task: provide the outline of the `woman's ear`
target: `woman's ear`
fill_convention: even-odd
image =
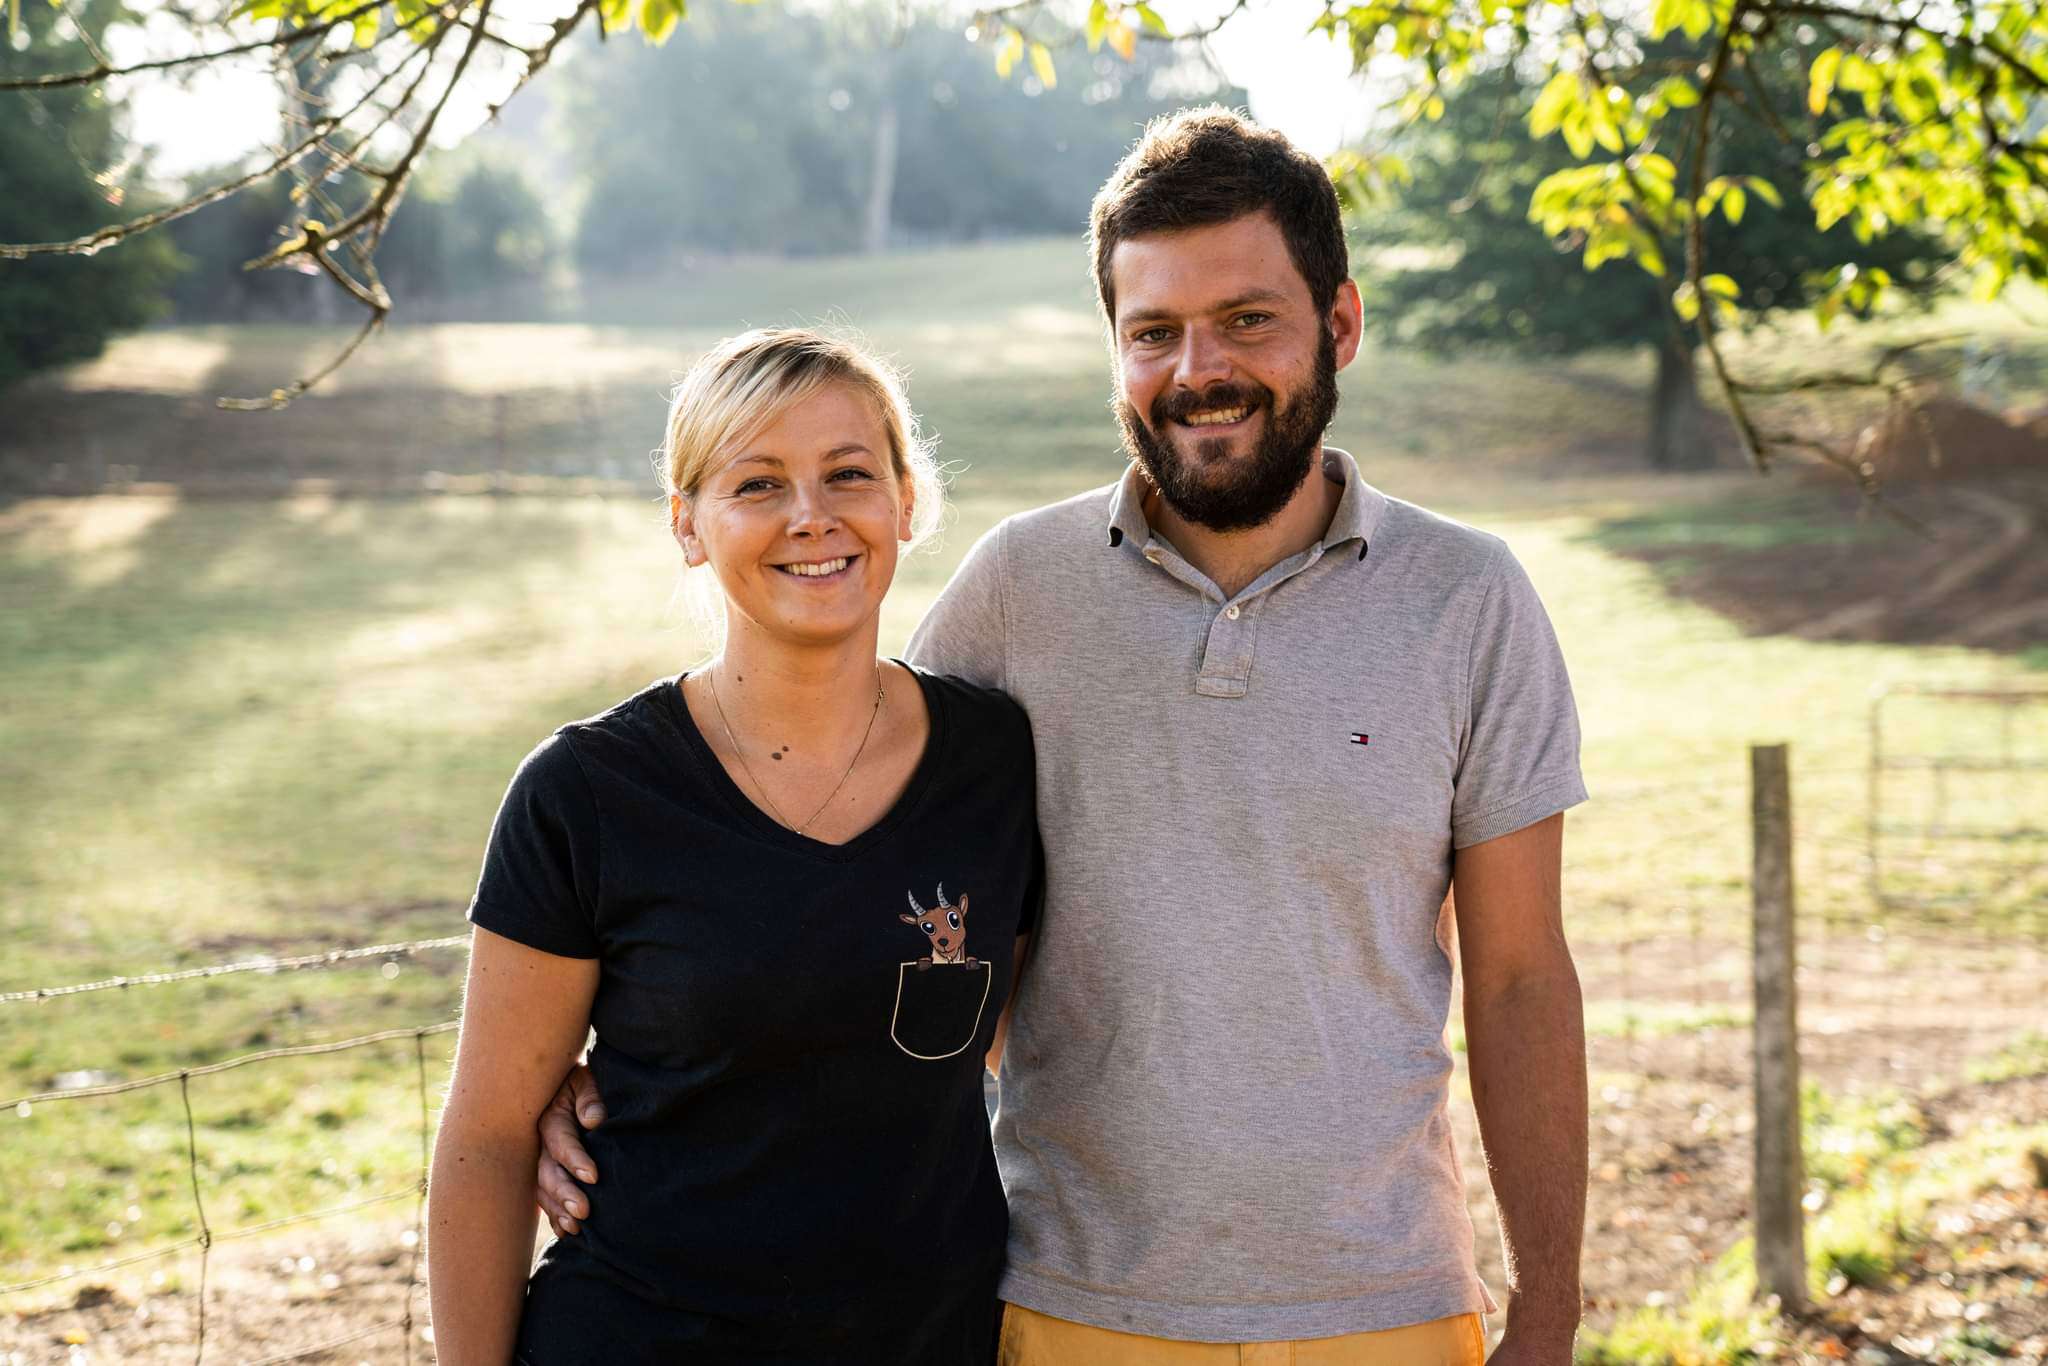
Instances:
[[[903,542],[907,542],[913,538],[912,526],[915,511],[916,489],[914,483],[906,477],[899,476],[899,486],[902,491],[902,502],[899,520],[898,539]]]
[[[669,498],[669,511],[672,534],[684,553],[687,566],[696,567],[706,563],[707,557],[695,532],[693,503],[688,496],[672,493]]]

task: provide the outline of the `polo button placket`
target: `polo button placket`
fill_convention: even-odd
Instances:
[[[1256,613],[1246,609],[1255,603],[1231,602],[1212,618],[1195,687],[1197,695],[1222,698],[1239,698],[1247,695],[1254,652],[1253,646],[1256,630]]]

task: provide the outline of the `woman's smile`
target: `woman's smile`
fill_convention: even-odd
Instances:
[[[845,578],[850,567],[862,557],[858,555],[843,555],[836,558],[785,563],[774,566],[788,575],[816,582],[836,581]]]

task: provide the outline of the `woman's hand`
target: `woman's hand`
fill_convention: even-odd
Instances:
[[[588,1216],[589,1204],[578,1183],[587,1187],[598,1180],[598,1171],[581,1142],[581,1131],[598,1127],[605,1118],[604,1106],[589,1066],[580,1062],[571,1069],[540,1116],[538,1130],[541,1151],[538,1161],[536,1201],[557,1233],[566,1236],[580,1232],[582,1219]]]

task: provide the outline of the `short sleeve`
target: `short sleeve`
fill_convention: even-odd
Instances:
[[[597,958],[596,913],[600,847],[597,810],[587,780],[566,736],[556,734],[534,749],[516,770],[494,820],[476,890],[466,914],[471,923],[544,952],[571,958]]]
[[[1566,667],[1547,613],[1522,567],[1503,544],[1495,554],[1471,644],[1466,729],[1452,804],[1453,847],[1463,848],[1518,830],[1587,799],[1579,764],[1580,729]]]
[[[1034,832],[1030,880],[1021,904],[1016,933],[1019,937],[1034,933],[1041,913],[1045,896],[1045,866],[1042,840]]]
[[[932,673],[951,675],[979,685],[1000,688],[1006,685],[1006,624],[1003,606],[1003,524],[998,524],[971,548],[914,633],[907,650],[907,660]]]

